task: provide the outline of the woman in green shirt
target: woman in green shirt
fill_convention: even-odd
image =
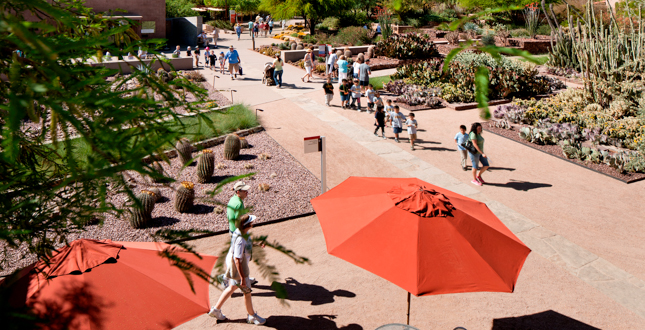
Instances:
[[[282,82],[283,67],[283,63],[280,56],[280,52],[275,54],[275,59],[273,63],[274,71],[273,76],[276,86],[276,88],[281,88]]]
[[[487,157],[484,153],[484,139],[481,135],[483,128],[480,123],[473,123],[469,135],[469,140],[473,142],[473,145],[478,152],[474,153],[468,152],[471,160],[473,172],[473,180],[470,182],[481,187],[485,182],[481,176],[489,167],[489,165]],[[479,170],[479,174],[477,173],[478,169],[478,164],[481,160],[482,166]]]

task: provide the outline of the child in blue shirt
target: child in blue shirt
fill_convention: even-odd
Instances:
[[[454,138],[457,145],[458,145],[458,149],[461,156],[461,165],[463,170],[466,171],[468,170],[466,160],[467,162],[468,155],[468,151],[461,145],[464,143],[469,139],[468,135],[466,132],[467,129],[465,125],[460,125],[460,132],[456,134],[455,138]]]

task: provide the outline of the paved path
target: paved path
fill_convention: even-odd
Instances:
[[[645,199],[645,182],[628,185],[496,136],[487,135],[486,148],[495,169],[484,177],[493,184],[477,187],[470,184],[470,172],[461,172],[452,138],[459,124],[478,120],[476,110],[458,112],[446,109],[417,112],[417,119],[424,131],[420,131],[422,150],[410,151],[408,144],[397,144],[390,140],[385,141],[372,135],[373,119],[364,113],[323,106],[321,83],[301,83],[299,78],[304,72],[286,64],[284,81],[289,85],[283,89],[263,86],[248,77],[259,78],[263,65],[269,58],[247,50],[249,40],[233,41],[240,51],[246,79],[233,81],[218,73],[216,87],[237,89],[236,100],[264,110],[259,117],[270,135],[315,174],[319,176],[319,160],[316,155],[302,153],[302,137],[322,134],[328,137],[329,154],[328,163],[329,185],[333,187],[351,175],[366,176],[413,176],[487,203],[503,222],[527,244],[533,251],[518,282],[518,287],[525,281],[534,280],[545,284],[545,292],[529,294],[524,302],[531,306],[544,293],[555,299],[574,299],[576,306],[571,316],[590,325],[608,328],[627,328],[628,319],[645,328],[645,251],[643,245],[643,217],[645,206],[639,202]],[[508,316],[526,315],[526,309],[507,305],[504,310]],[[626,323],[612,323],[605,317],[610,310]],[[459,308],[481,309],[481,305],[467,303]],[[553,306],[545,305],[557,312],[558,301],[553,301]],[[271,43],[274,39],[259,39],[258,43]],[[543,283],[547,279],[561,281],[557,283]],[[477,322],[474,328],[487,328]],[[594,296],[577,301],[587,294]]]

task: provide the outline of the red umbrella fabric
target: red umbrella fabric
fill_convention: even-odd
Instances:
[[[159,251],[171,246],[165,243],[145,242],[113,242],[109,240],[98,240],[80,239],[57,251],[48,265],[41,261],[24,270],[18,280],[11,285],[11,303],[15,306],[29,305],[38,314],[52,321],[44,328],[55,329],[170,329],[207,312],[209,308],[209,283],[196,276],[190,275],[196,293],[193,293],[184,273],[170,264],[169,260],[160,256]],[[175,253],[210,274],[218,257],[201,254],[202,260],[188,252],[178,251]],[[32,269],[43,269],[36,274]]]
[[[319,219],[325,238],[328,252],[384,278],[417,296],[477,291],[512,292],[524,262],[530,251],[488,208],[485,204],[415,178],[385,178],[351,177],[339,185],[311,201]]]

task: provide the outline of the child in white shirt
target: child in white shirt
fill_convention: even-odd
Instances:
[[[410,142],[411,146],[411,150],[414,150],[414,143],[417,137],[417,120],[416,122],[414,113],[410,113],[406,122]]]
[[[351,107],[354,107],[355,102],[357,103],[357,107],[356,110],[360,112],[361,110],[361,90],[358,79],[354,79],[354,85],[351,87],[352,97]]]

